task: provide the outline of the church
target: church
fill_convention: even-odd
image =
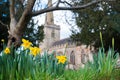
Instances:
[[[88,61],[92,61],[93,59],[92,54],[94,50],[94,47],[85,45],[86,44],[81,44],[78,46],[77,47],[77,43],[71,40],[70,38],[60,39],[60,26],[55,24],[54,23],[54,19],[53,12],[49,12],[47,13],[46,14],[45,19],[44,30],[44,34],[45,34],[43,42],[41,42],[39,46],[44,52],[44,50],[48,50],[50,52],[55,51],[56,54],[54,55],[66,55],[67,57],[67,59],[68,63],[67,68],[72,69],[77,69],[84,66],[84,64]],[[48,6],[52,6],[52,0],[49,0],[48,5]]]

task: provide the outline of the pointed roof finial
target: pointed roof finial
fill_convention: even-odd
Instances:
[[[46,13],[46,15],[45,24],[49,25],[54,24],[53,12],[50,12]],[[51,7],[52,7],[52,0],[48,0],[48,8]]]

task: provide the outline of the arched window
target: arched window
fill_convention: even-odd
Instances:
[[[86,55],[84,49],[82,49],[81,52],[81,61],[84,65],[86,62]]]
[[[86,54],[83,54],[82,52],[81,57],[81,61],[84,65],[87,61],[86,60]]]
[[[75,65],[75,55],[73,50],[70,54],[70,63],[74,65]]]
[[[81,52],[81,61],[84,65],[88,60],[88,56],[83,49]]]

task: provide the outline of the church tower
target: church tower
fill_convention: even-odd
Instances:
[[[45,18],[44,31],[44,39],[42,43],[40,43],[40,49],[41,47],[44,51],[44,49],[48,49],[52,47],[52,44],[56,41],[60,40],[60,26],[55,24],[54,23],[54,19],[53,12],[49,12],[47,13],[46,14]],[[48,0],[48,7],[51,7],[52,5],[52,0]]]

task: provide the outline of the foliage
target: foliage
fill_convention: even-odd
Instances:
[[[44,36],[44,31],[43,30],[44,26],[43,25],[39,26],[37,21],[35,24],[35,21],[32,19],[29,23],[24,33],[23,37],[26,39],[30,40],[33,44],[33,45],[38,46],[39,46],[39,43],[43,40]]]
[[[64,73],[65,66],[66,64],[66,60],[65,63],[58,63],[58,60],[55,56],[55,54],[53,54],[54,52],[50,54],[49,54],[46,52],[48,51],[44,52],[44,54],[41,58],[39,62],[40,62],[41,70],[42,72],[49,73],[51,75],[55,76],[60,75]]]
[[[37,50],[41,48],[33,48],[31,52],[31,49],[29,48],[34,47],[32,45],[28,47],[26,47],[27,45],[25,44],[30,43],[32,42],[28,42],[30,41],[24,39],[23,42],[22,46],[21,46],[17,49],[13,48],[15,47],[8,48],[4,48],[4,49],[0,54],[0,80],[51,80],[52,78],[52,76],[62,75],[66,64],[65,63],[63,64],[58,64],[58,60],[57,59],[52,53],[50,54],[47,53],[49,52],[45,52],[42,56],[39,52],[39,51]],[[37,52],[35,56],[34,53],[34,52]],[[8,53],[9,51],[9,55]]]
[[[91,44],[98,48],[100,45],[99,32],[102,32],[103,36],[104,47],[106,51],[107,49],[108,51],[110,45],[108,44],[111,44],[111,40],[110,39],[114,37],[115,41],[115,48],[118,52],[120,50],[120,46],[117,44],[119,44],[120,36],[119,37],[120,31],[120,12],[118,8],[119,8],[120,1],[119,0],[115,0],[117,1],[113,3],[106,2],[102,2],[91,6],[82,10],[76,11],[74,11],[76,15],[76,25],[77,23],[79,30],[80,28],[80,32],[78,33],[76,33],[73,29],[73,35],[71,37],[73,40],[78,41],[79,41],[88,45]],[[85,3],[91,0],[82,0],[82,1],[77,4]]]
[[[0,2],[0,50],[1,50],[3,45],[1,39],[4,39],[4,43],[7,43],[8,29],[7,23],[8,25],[10,22],[9,12],[8,14],[9,10],[9,8],[7,8],[9,5],[8,0],[3,0],[1,1]],[[7,25],[4,25],[5,23]],[[3,22],[4,24],[2,24]],[[1,24],[1,22],[2,22],[2,23]]]

